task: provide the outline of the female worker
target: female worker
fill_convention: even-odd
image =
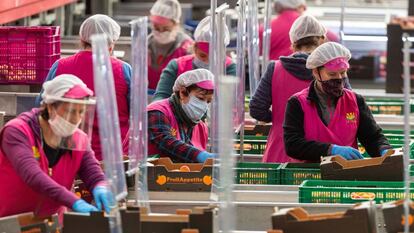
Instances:
[[[278,15],[277,17],[271,20],[271,26],[270,45],[269,58],[272,60],[278,60],[280,56],[288,56],[293,52],[291,47],[291,43],[289,39],[289,32],[291,27],[295,20],[305,12],[307,8],[306,4],[306,0],[276,0],[274,4],[275,11]],[[328,30],[326,36],[329,41],[339,41],[337,35],[332,32]],[[264,27],[260,27],[259,33],[260,43],[262,46],[262,40]]]
[[[350,51],[340,44],[333,42],[326,42],[313,51],[307,60],[306,67],[312,70],[312,74],[315,80],[305,89],[293,95],[288,101],[285,113],[284,130],[284,141],[287,154],[294,159],[305,161],[320,161],[320,156],[339,155],[349,160],[363,158],[357,148],[357,139],[366,149],[370,156],[375,157],[384,155],[391,147],[373,117],[371,112],[362,96],[344,88],[344,82],[349,66],[348,62],[351,57]]]
[[[86,213],[100,209],[104,206],[106,211],[110,211],[112,196],[105,183],[104,175],[90,147],[90,143],[87,133],[87,127],[93,119],[93,111],[95,102],[92,98],[93,92],[76,76],[64,74],[43,84],[44,91],[42,95],[42,106],[23,113],[6,124],[0,134],[0,204],[0,217],[28,212],[34,212],[37,216],[44,217],[56,213],[62,213],[66,206],[77,212]],[[93,194],[98,208],[85,202],[70,191],[76,175],[79,175],[88,188]],[[80,130],[84,127],[85,131]]]
[[[177,78],[173,87],[174,92],[169,98],[154,102],[147,107],[148,115],[149,151],[149,155],[157,155],[169,157],[176,162],[203,162],[214,155],[206,151],[208,136],[208,129],[202,118],[206,115],[209,103],[212,101],[214,89],[214,78],[212,73],[205,69],[196,69],[182,74]]]
[[[61,74],[72,74],[78,77],[86,84],[89,89],[94,90],[93,62],[92,57],[92,50],[90,37],[94,34],[105,34],[108,41],[108,50],[112,53],[115,43],[119,39],[120,33],[120,27],[114,20],[107,16],[98,14],[88,18],[81,24],[79,35],[80,33],[81,44],[83,49],[72,56],[60,59],[53,64],[46,79],[46,81],[54,79],[57,76]],[[110,57],[113,73],[120,128],[122,140],[125,136],[129,128],[129,103],[130,79],[132,72],[129,64],[114,57]],[[102,158],[98,124],[96,119],[94,123],[92,138],[92,147],[95,153],[96,158],[100,161]],[[40,97],[36,102],[40,103],[41,99]]]
[[[199,68],[209,69],[209,46],[211,39],[211,28],[210,26],[211,18],[208,16],[201,21],[197,27],[194,36],[195,40],[194,49],[194,54],[181,57],[177,59],[172,60],[163,71],[154,96],[154,101],[164,99],[170,97],[172,93],[172,88],[177,77],[183,73],[187,71]],[[236,64],[232,62],[231,57],[226,57],[226,71],[227,75],[236,76]],[[229,43],[230,38],[228,28],[224,23],[225,30],[224,37],[224,42],[227,47]]]
[[[307,87],[313,79],[311,71],[306,68],[306,59],[313,50],[325,41],[326,29],[317,19],[309,15],[302,15],[293,24],[289,34],[290,39],[294,53],[287,57],[283,56],[278,61],[273,61],[268,65],[267,70],[261,79],[258,87],[250,102],[250,115],[257,120],[264,122],[272,122],[272,124],[263,158],[263,162],[277,162],[279,163],[293,161],[293,159],[286,155],[283,139],[283,127],[282,127],[286,105],[289,97]]]
[[[190,48],[193,44],[193,40],[182,31],[179,25],[181,14],[181,4],[176,0],[157,0],[150,11],[150,17],[152,32],[149,36],[148,41],[148,49],[149,53],[148,66],[148,81],[149,85],[148,88],[155,90],[162,71],[172,59],[178,58],[186,55],[190,53]]]

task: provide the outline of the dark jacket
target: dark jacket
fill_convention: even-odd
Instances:
[[[272,95],[278,93],[272,93],[272,82],[274,71],[275,65],[275,61],[271,61],[268,66],[265,72],[262,76],[254,95],[253,95],[249,104],[250,114],[254,119],[268,123],[272,121],[272,113],[270,109],[272,102]],[[300,52],[296,52],[289,56],[284,56],[280,57],[280,61],[284,69],[290,74],[296,78],[302,80],[313,80],[312,71],[306,68],[306,61],[309,55],[306,53]],[[352,90],[348,78],[345,81],[345,88]]]
[[[289,100],[286,107],[284,125],[283,123],[284,133],[284,141],[287,154],[291,157],[296,159],[319,162],[320,161],[320,157],[330,155],[330,151],[329,151],[331,144],[315,141],[309,141],[305,139],[304,124],[304,114],[300,102],[296,96],[292,96]],[[384,149],[388,149],[392,148],[384,135],[383,135],[382,130],[377,124],[372,114],[363,97],[355,93],[357,101],[360,116],[358,129],[357,132],[357,140],[363,145],[370,156],[375,157],[380,156],[380,151]],[[314,81],[310,84],[309,94],[307,99],[314,102],[317,107],[319,117],[322,119],[322,113],[318,103],[319,101],[315,90]]]

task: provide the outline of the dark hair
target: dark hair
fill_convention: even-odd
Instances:
[[[40,115],[43,119],[47,121],[50,118],[46,104],[43,104],[40,109]],[[56,108],[62,103],[59,101],[57,102],[51,103],[52,107]]]
[[[209,94],[213,94],[214,92],[214,90],[207,90],[199,87],[195,84],[193,84],[187,87],[186,88],[186,92],[183,93],[185,94],[183,95],[188,96],[191,91],[196,90],[201,90],[199,91],[203,93],[202,94],[208,95]],[[179,91],[176,91],[174,92],[177,97],[180,98]]]
[[[81,39],[80,45],[81,43],[81,48],[84,49],[93,47],[91,45],[91,44],[82,40]]]
[[[299,51],[303,49],[303,48],[316,47],[320,45],[320,39],[324,39],[326,37],[322,36],[310,36],[308,37],[307,37],[300,39],[292,44],[292,47],[294,51]]]

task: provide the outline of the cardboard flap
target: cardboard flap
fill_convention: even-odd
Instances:
[[[190,170],[190,172],[199,172],[205,167],[211,167],[213,164],[213,159],[208,159],[203,163],[173,163],[170,158],[166,157],[163,157],[156,160],[150,162],[156,166],[164,166],[169,172],[173,172],[174,170],[179,171],[184,166],[188,167]]]
[[[344,169],[352,169],[362,167],[380,165],[389,157],[395,154],[395,150],[389,150],[384,156],[380,157],[371,158],[356,160],[347,160],[342,157],[342,156],[338,155],[323,157],[321,164],[321,166],[328,163],[332,163],[334,162],[340,166]]]
[[[141,214],[141,221],[144,222],[165,222],[184,223],[188,223],[189,221],[189,216],[187,215],[167,214],[153,213],[149,213],[151,214]]]

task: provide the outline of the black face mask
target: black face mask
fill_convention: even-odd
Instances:
[[[320,80],[317,81],[320,82],[322,86],[323,91],[329,96],[337,98],[343,95],[344,82],[342,77],[341,79],[333,79],[324,81]],[[321,77],[319,70],[318,69],[319,77]]]

